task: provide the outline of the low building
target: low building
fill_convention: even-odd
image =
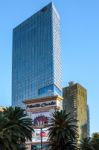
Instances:
[[[47,150],[49,145],[48,136],[48,129],[50,122],[50,118],[56,109],[57,110],[61,110],[62,108],[62,97],[58,96],[49,96],[51,97],[46,97],[35,99],[28,100],[24,101],[24,102],[26,106],[26,111],[29,117],[32,119],[34,132],[33,133],[32,140],[31,142],[27,142],[28,149],[32,149],[32,150],[44,148],[44,150]]]
[[[0,112],[4,111],[3,110],[3,108],[6,108],[1,106],[0,107]]]

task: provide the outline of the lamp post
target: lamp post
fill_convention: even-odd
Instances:
[[[41,128],[41,150],[42,150],[42,126]]]
[[[41,146],[41,150],[42,150],[43,142],[43,135],[42,137],[43,133],[43,128],[49,127],[48,123],[46,126],[46,124],[42,124],[42,125],[35,126],[34,124],[33,128],[36,129],[40,129],[41,134],[40,132],[41,139],[41,143],[40,141]]]
[[[43,133],[42,135],[43,131],[43,128],[45,128],[49,126],[45,124],[46,125],[40,125],[41,135],[40,133],[41,137],[41,150],[42,150],[43,142],[43,135],[42,137]]]
[[[40,132],[41,140],[41,150],[42,150],[43,141],[42,137],[43,139],[42,132],[44,127],[45,129],[45,125],[43,124],[39,126],[40,130],[41,134]]]

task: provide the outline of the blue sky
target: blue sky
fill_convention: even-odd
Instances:
[[[61,19],[61,33],[62,55],[62,66],[63,82],[63,86],[67,86],[69,81],[77,82],[84,86],[88,91],[88,102],[90,109],[90,117],[91,133],[99,131],[99,0],[53,0],[53,1],[57,8],[59,12]],[[0,0],[0,106],[7,106],[11,105],[11,78],[12,56],[12,29],[37,11],[44,6],[50,2],[50,0],[8,0],[10,1],[4,0]]]

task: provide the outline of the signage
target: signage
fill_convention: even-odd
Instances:
[[[42,138],[42,142],[47,142],[48,140],[48,132],[49,134],[48,128],[42,128],[42,130],[40,129],[34,129],[34,131],[32,135],[32,142],[37,143],[41,142],[41,138]]]
[[[52,114],[54,111],[54,109],[51,109],[50,111],[36,112],[32,113],[34,112],[28,112],[29,117],[31,118],[33,123],[35,126],[39,126],[43,124],[44,125],[45,124],[49,124],[50,123],[50,119],[52,115]]]
[[[47,101],[49,102],[44,102],[31,104],[27,105],[27,109],[30,108],[28,109],[35,108],[41,108],[45,107],[54,106],[56,105],[56,101]]]
[[[48,132],[49,134],[48,126],[50,122],[50,116],[51,118],[53,111],[54,113],[54,109],[49,110],[51,111],[38,112],[34,113],[32,112],[28,115],[30,115],[32,120],[35,127],[39,127],[35,129],[34,127],[34,131],[32,135],[32,142],[35,143],[40,143],[41,141],[41,137],[43,142],[47,142],[48,140]],[[43,125],[47,126],[43,128],[42,125]],[[42,126],[42,130],[41,128]]]

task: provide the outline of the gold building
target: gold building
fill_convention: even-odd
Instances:
[[[78,127],[79,139],[80,141],[83,138],[87,137],[88,133],[88,121],[87,116],[88,118],[87,109],[87,91],[84,87],[77,83],[75,84],[72,82],[70,82],[68,87],[63,88],[63,107],[66,111],[67,113],[71,113],[71,114],[74,118],[78,120],[78,124],[77,122]]]

